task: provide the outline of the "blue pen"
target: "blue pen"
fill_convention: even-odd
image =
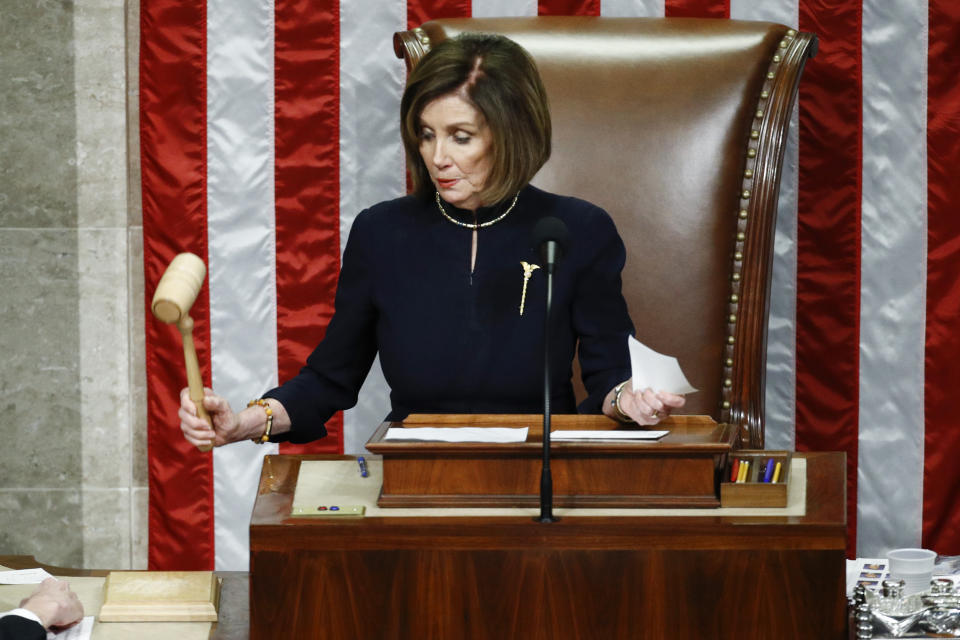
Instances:
[[[359,456],[357,459],[360,471],[360,475],[363,477],[368,477],[369,474],[367,468],[365,460],[363,456]]]
[[[772,457],[767,460],[763,483],[770,483],[772,479],[775,465]]]

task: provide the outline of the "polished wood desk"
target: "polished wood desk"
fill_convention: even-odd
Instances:
[[[218,622],[211,625],[209,640],[247,640],[249,636],[249,613],[248,609],[249,595],[248,572],[215,572],[223,580],[222,584]],[[38,562],[33,556],[15,555],[0,555],[0,566],[12,569],[22,569],[42,567],[54,576],[66,578],[75,577],[99,577],[104,578],[109,574],[109,570],[96,570],[67,568],[48,565]],[[86,611],[85,615],[96,615],[97,611]]]
[[[839,640],[846,637],[845,578],[846,520],[844,453],[797,454],[807,462],[806,514],[799,516],[747,517],[701,516],[633,516],[567,517],[554,524],[542,525],[525,516],[373,517],[314,520],[289,518],[301,460],[323,456],[267,456],[251,524],[250,638],[302,637],[340,639],[382,639],[517,638],[599,640],[646,638],[670,638]]]

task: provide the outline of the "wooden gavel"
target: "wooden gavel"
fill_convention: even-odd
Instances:
[[[189,392],[189,396],[196,406],[198,416],[212,426],[211,418],[203,407],[204,390],[192,333],[194,324],[189,312],[202,286],[206,272],[206,268],[201,258],[191,253],[181,253],[172,260],[159,281],[151,305],[152,311],[156,318],[165,323],[175,323],[181,333]],[[213,445],[198,446],[199,451],[209,451]]]

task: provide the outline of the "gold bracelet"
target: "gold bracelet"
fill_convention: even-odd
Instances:
[[[264,408],[266,415],[266,424],[264,433],[259,437],[252,438],[252,441],[258,444],[268,443],[271,432],[273,420],[273,412],[267,401],[261,398],[249,401],[247,408],[258,405]]]
[[[614,388],[614,397],[611,401],[611,405],[616,413],[617,417],[621,422],[630,423],[635,422],[631,417],[624,412],[620,406],[620,399],[624,388],[628,381],[623,381]]]

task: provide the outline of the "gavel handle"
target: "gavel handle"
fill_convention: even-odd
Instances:
[[[212,420],[203,405],[204,390],[197,356],[192,334],[194,323],[190,315],[184,315],[177,324],[182,337],[185,363],[189,392],[189,396],[196,406],[198,416],[212,426]],[[197,446],[200,451],[206,452],[212,450],[212,445]]]

